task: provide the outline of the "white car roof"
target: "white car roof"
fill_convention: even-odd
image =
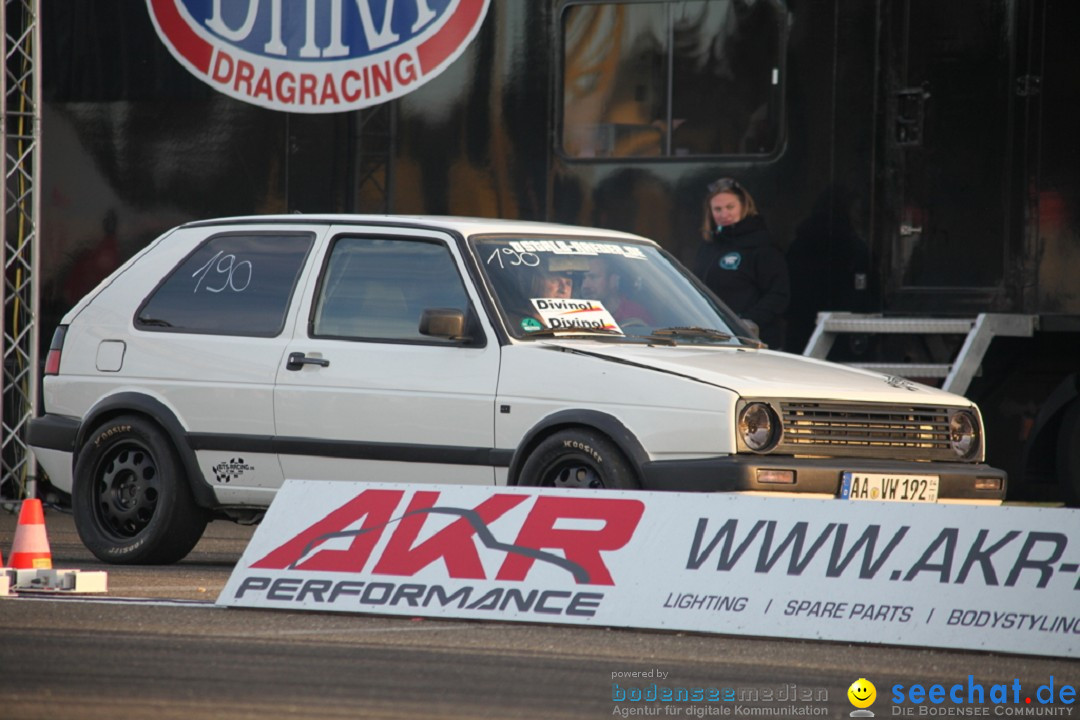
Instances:
[[[656,243],[652,240],[638,235],[615,230],[536,221],[467,217],[424,215],[327,214],[278,214],[272,215],[238,216],[194,221],[187,223],[183,227],[238,224],[247,223],[281,223],[356,224],[360,225],[379,224],[411,225],[455,231],[467,236],[482,234],[567,234],[576,236],[599,237]]]

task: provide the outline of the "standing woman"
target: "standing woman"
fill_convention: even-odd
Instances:
[[[709,185],[705,200],[702,232],[704,240],[698,249],[694,270],[695,274],[740,317],[751,321],[758,327],[761,340],[774,349],[782,349],[784,338],[783,318],[790,298],[788,271],[784,255],[774,242],[749,192],[733,179],[723,178]]]

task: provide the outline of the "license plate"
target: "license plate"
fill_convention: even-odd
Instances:
[[[939,478],[935,476],[901,475],[844,472],[840,498],[850,500],[900,501],[908,502],[936,502],[938,497]]]

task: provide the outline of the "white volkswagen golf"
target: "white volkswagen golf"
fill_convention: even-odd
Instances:
[[[525,222],[432,217],[288,215],[192,222],[164,233],[68,311],[52,340],[44,381],[44,415],[31,423],[29,442],[54,487],[69,493],[83,543],[99,558],[114,563],[168,563],[186,556],[211,518],[256,521],[286,478],[769,493],[858,500],[1001,502],[1006,474],[985,464],[981,416],[969,400],[921,384],[765,349],[730,311],[657,244],[642,237],[604,230]]]

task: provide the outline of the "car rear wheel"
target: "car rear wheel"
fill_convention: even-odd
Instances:
[[[615,444],[597,432],[584,429],[567,429],[555,433],[543,440],[530,455],[522,467],[520,484],[538,486],[564,488],[589,488],[636,489],[640,487],[631,464]]]
[[[176,451],[168,437],[153,422],[138,416],[129,415],[118,417],[97,427],[88,437],[76,463],[72,502],[76,526],[82,541],[95,556],[106,562],[117,564],[168,564],[182,559],[195,546],[206,527],[208,516],[195,502]]]

